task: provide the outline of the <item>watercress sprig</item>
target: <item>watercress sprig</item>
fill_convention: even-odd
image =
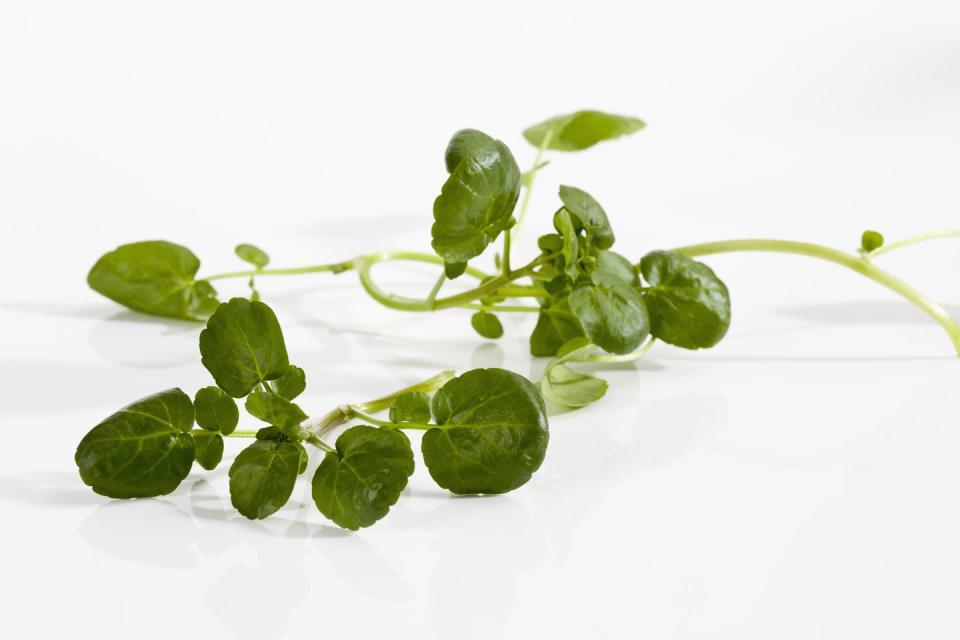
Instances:
[[[276,512],[290,499],[298,477],[308,468],[308,445],[324,453],[312,479],[312,496],[320,512],[337,524],[350,530],[369,526],[386,515],[404,489],[416,463],[405,429],[422,430],[422,458],[435,482],[456,494],[502,494],[524,485],[543,462],[549,440],[545,406],[537,388],[521,376],[502,369],[476,369],[457,376],[448,371],[381,398],[358,404],[339,405],[313,422],[294,400],[307,388],[304,370],[290,364],[280,324],[272,310],[262,302],[236,298],[217,306],[199,337],[201,360],[217,384],[199,389],[193,398],[175,387],[133,402],[100,422],[79,443],[75,458],[82,480],[98,494],[114,498],[152,497],[172,493],[189,474],[194,462],[208,471],[217,468],[224,453],[224,438],[251,438],[255,441],[239,452],[228,470],[232,506],[249,519],[262,519]],[[265,425],[257,429],[237,429],[240,414],[236,399],[244,399],[245,412]],[[325,439],[335,427],[360,421],[341,433],[332,445]],[[389,421],[371,415],[389,409]]]

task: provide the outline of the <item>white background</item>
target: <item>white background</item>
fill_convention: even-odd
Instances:
[[[392,514],[372,528],[350,535],[323,521],[303,480],[286,508],[265,522],[247,522],[230,508],[225,470],[192,474],[175,494],[156,500],[109,502],[82,486],[73,463],[73,448],[88,428],[123,404],[172,385],[191,390],[210,382],[196,351],[198,327],[129,314],[85,288],[85,272],[100,254],[124,242],[162,237],[191,246],[208,274],[240,267],[231,250],[238,241],[260,243],[280,266],[326,262],[388,247],[428,250],[431,203],[444,178],[442,150],[456,128],[478,127],[506,141],[525,168],[534,155],[519,133],[538,120],[580,107],[643,116],[647,131],[579,154],[556,154],[540,178],[519,253],[530,256],[535,235],[547,228],[558,183],[580,185],[605,204],[626,255],[724,237],[776,236],[854,249],[863,228],[878,228],[893,238],[960,224],[957,172],[960,143],[960,4],[947,1],[641,2],[57,2],[7,0],[0,5],[0,328],[0,509],[0,635],[12,638],[345,638],[957,638],[960,561],[960,372],[949,341],[934,323],[888,291],[838,267],[790,256],[736,255],[709,259],[733,293],[734,323],[722,345],[704,354],[657,346],[642,363],[609,369],[609,396],[583,411],[552,416],[549,458],[531,483],[507,497],[455,499],[434,487],[421,466]],[[526,355],[531,318],[509,318],[505,339],[488,344],[471,332],[466,311],[419,316],[384,310],[364,296],[352,274],[262,280],[261,289],[284,323],[291,358],[306,369],[310,386],[301,404],[314,415],[339,403],[367,399],[449,368],[504,366],[536,378],[543,365]],[[945,240],[885,257],[882,263],[959,313],[957,245]],[[396,267],[377,273],[399,291],[425,293],[435,277],[429,270]],[[221,286],[223,295],[244,294],[242,281]]]

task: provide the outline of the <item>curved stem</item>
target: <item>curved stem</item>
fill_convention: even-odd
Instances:
[[[486,311],[496,313],[504,312],[505,313],[538,313],[543,310],[541,307],[518,305],[495,305],[473,304],[462,304],[457,308],[480,311]]]
[[[866,254],[866,257],[872,259],[895,250],[922,242],[939,239],[956,237],[960,237],[960,230],[939,230],[920,234],[884,245]]]
[[[678,247],[675,251],[690,258],[708,255],[734,252],[751,251],[783,253],[807,256],[838,264],[858,273],[882,285],[903,297],[918,307],[939,323],[949,336],[959,356],[960,354],[960,327],[943,308],[910,285],[862,258],[845,252],[816,244],[772,239],[739,239]]]
[[[657,340],[651,336],[647,341],[636,350],[626,354],[591,354],[586,362],[611,363],[619,363],[630,362],[639,359],[643,356],[652,348]]]
[[[545,135],[543,140],[537,150],[532,167],[528,173],[529,178],[525,187],[525,191],[517,217],[517,222],[515,226],[507,232],[510,236],[517,237],[524,222],[529,207],[531,194],[536,175],[541,167],[541,160],[544,152],[552,140],[554,132],[551,128]]]

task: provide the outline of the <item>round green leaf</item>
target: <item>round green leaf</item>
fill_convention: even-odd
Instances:
[[[414,460],[409,441],[402,432],[367,426],[355,426],[344,432],[336,441],[336,452],[328,452],[317,469],[312,482],[312,496],[319,510],[328,518],[340,526],[352,530],[370,526],[387,514],[391,506],[396,503],[414,469]]]
[[[303,369],[294,365],[290,365],[281,377],[270,383],[272,389],[279,395],[291,401],[298,396],[305,390],[306,386],[305,374]]]
[[[506,369],[475,369],[449,381],[433,396],[432,411],[438,426],[424,433],[422,444],[424,460],[432,477],[440,486],[458,494],[488,493],[493,494],[508,492],[526,483],[543,462],[548,442],[548,425],[543,400],[537,388],[526,379]]]
[[[559,195],[565,209],[570,212],[587,232],[587,236],[593,245],[601,249],[607,249],[614,244],[615,237],[604,209],[600,205],[591,195],[580,189],[570,186],[560,186]]]
[[[547,149],[562,151],[576,151],[588,148],[601,141],[610,140],[639,131],[646,125],[641,119],[590,110],[585,110],[566,115],[558,116],[524,130],[523,135],[527,141],[537,147],[543,146],[552,131]]]
[[[249,394],[245,403],[246,410],[253,416],[276,427],[290,439],[297,440],[300,436],[300,425],[308,417],[298,405],[274,393],[258,390]]]
[[[863,232],[861,239],[861,248],[863,251],[868,253],[881,247],[884,243],[884,236],[879,232],[871,230],[868,230]]]
[[[235,254],[241,259],[251,264],[260,270],[269,264],[270,260],[269,256],[262,249],[250,244],[240,244],[235,247]]]
[[[210,386],[199,389],[195,395],[194,403],[196,414],[196,423],[204,429],[228,435],[234,431],[239,421],[239,410],[233,398],[217,387]]]
[[[548,357],[556,355],[559,348],[572,339],[584,335],[583,329],[580,322],[570,309],[568,299],[564,298],[549,307],[541,309],[536,326],[530,337],[530,350],[532,355],[538,357]]]
[[[118,303],[136,311],[158,316],[188,320],[202,320],[211,314],[218,304],[215,289],[205,280],[194,280],[201,262],[187,247],[164,241],[146,241],[123,245],[101,257],[91,269],[87,277],[88,285],[97,292]]]
[[[272,440],[257,440],[238,454],[229,471],[231,500],[234,507],[244,516],[251,519],[260,519],[265,518],[277,511],[287,502],[292,492],[301,464],[301,450],[296,443]]]
[[[394,400],[389,411],[389,418],[391,422],[398,423],[404,422],[421,423],[428,423],[431,419],[430,397],[427,393],[418,391],[409,391],[400,394]]]
[[[99,494],[114,498],[150,497],[168,494],[174,490],[188,474],[194,459],[194,442],[189,433],[193,425],[194,413],[190,398],[179,389],[170,389],[140,400],[111,415],[88,432],[78,445],[75,458],[82,480]]]
[[[480,311],[471,316],[471,324],[475,331],[483,337],[490,339],[497,339],[503,336],[504,332],[503,327],[498,317],[492,313]]]
[[[234,298],[218,307],[200,336],[200,348],[203,364],[214,378],[218,386],[232,396],[238,398],[247,395],[253,387],[263,381],[276,379],[286,373],[289,363],[281,328],[275,314],[266,304],[241,298]]]
[[[602,250],[597,253],[595,270],[608,273],[616,277],[629,285],[634,286],[639,285],[639,280],[636,268],[630,261],[621,255],[612,251],[606,250]]]
[[[644,278],[650,287],[643,295],[651,316],[651,333],[657,338],[673,345],[689,349],[709,348],[718,343],[728,330],[731,317],[729,296],[727,288],[708,266],[672,251],[656,251],[648,254],[642,259],[640,267]]]
[[[457,132],[452,143],[469,138],[468,142],[456,145],[454,152],[447,152],[447,163],[457,161],[433,206],[432,247],[448,263],[462,263],[478,255],[505,229],[509,227],[513,210],[519,197],[520,173],[515,160],[506,145],[487,136],[484,142],[480,137],[480,132]]]
[[[639,292],[617,277],[606,272],[596,271],[592,275],[593,284],[581,286],[572,292],[569,298],[570,309],[580,322],[586,335],[594,343],[608,352],[622,354],[636,350],[649,333],[650,325],[647,309]]]
[[[195,456],[196,460],[204,469],[209,470],[215,469],[222,459],[224,448],[223,438],[220,434],[200,429],[192,432],[195,448]]]

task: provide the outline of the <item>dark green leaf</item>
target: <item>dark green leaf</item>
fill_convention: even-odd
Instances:
[[[195,448],[195,454],[196,460],[204,469],[209,470],[215,469],[222,459],[224,448],[223,438],[219,433],[203,430],[195,430],[192,432]]]
[[[240,244],[235,247],[235,254],[241,259],[253,265],[258,269],[262,269],[268,265],[270,261],[269,255],[256,246],[249,244]]]
[[[188,474],[194,459],[194,443],[189,433],[193,425],[194,413],[190,398],[179,389],[170,389],[142,399],[118,411],[94,427],[79,443],[75,458],[83,482],[92,487],[96,493],[115,498],[149,497],[168,494],[174,490]]]
[[[523,134],[527,141],[537,147],[543,146],[551,131],[549,143],[544,146],[548,149],[563,151],[575,151],[588,148],[601,141],[610,140],[639,131],[646,125],[643,121],[635,118],[610,114],[597,111],[586,110],[555,117],[525,130]]]
[[[306,470],[309,459],[308,453],[304,446],[299,442],[293,443],[297,446],[300,453],[300,458],[298,470],[298,475],[303,474]]]
[[[276,379],[286,373],[289,363],[281,328],[275,314],[266,304],[239,298],[235,298],[221,305],[207,323],[207,328],[200,334],[200,348],[203,364],[213,376],[219,387],[234,397],[243,397],[255,386],[262,381]]]
[[[466,271],[467,265],[467,261],[462,262],[444,262],[444,272],[447,279],[452,280],[456,279]]]
[[[479,132],[458,132],[453,140],[469,140],[447,154],[448,163],[454,160],[458,161],[434,203],[434,223],[432,229],[432,247],[448,263],[464,262],[478,255],[505,229],[509,227],[513,210],[518,199],[520,187],[520,172],[510,151],[502,142],[487,138],[486,142],[480,143]]]
[[[868,253],[881,247],[884,243],[884,238],[882,234],[876,231],[868,230],[863,232],[861,239],[861,247],[863,251]]]
[[[264,440],[282,442],[288,442],[292,440],[275,426],[263,427],[257,431],[255,436],[257,440]]]
[[[609,250],[601,250],[596,257],[596,270],[608,273],[628,284],[628,285],[635,286],[639,284],[639,280],[636,268],[631,262],[621,255]]]
[[[217,387],[209,386],[197,391],[194,401],[197,424],[204,429],[228,435],[234,431],[238,423],[239,417],[239,410],[233,398]]]
[[[101,257],[92,268],[87,277],[88,285],[97,292],[128,308],[152,315],[189,320],[202,320],[211,314],[218,303],[215,289],[205,280],[194,280],[201,262],[187,247],[164,241],[146,241],[123,245]]]
[[[431,419],[430,396],[426,393],[418,391],[408,391],[397,396],[390,407],[389,416],[390,421],[396,423],[406,422],[419,423],[429,423]]]
[[[530,348],[532,356],[541,357],[548,357],[556,355],[559,348],[571,339],[584,335],[583,329],[579,321],[570,309],[568,299],[563,299],[540,311],[537,323],[530,338]]]
[[[279,395],[289,400],[293,400],[303,392],[306,387],[305,374],[302,368],[290,364],[286,371],[281,377],[270,383],[271,388]]]
[[[476,332],[483,337],[490,339],[497,339],[503,336],[504,331],[501,323],[498,317],[492,313],[480,311],[471,316],[471,324]]]
[[[448,174],[452,174],[464,159],[476,157],[484,153],[484,148],[495,142],[493,138],[482,132],[474,129],[464,129],[456,132],[449,142],[445,152],[445,164]]]
[[[543,400],[537,388],[522,376],[502,369],[475,369],[449,381],[433,396],[432,411],[438,427],[429,430],[423,435],[422,448],[424,460],[432,477],[440,486],[458,494],[484,493],[495,494],[510,491],[526,483],[544,460],[548,441],[548,426]]]
[[[541,235],[538,241],[538,247],[542,252],[550,254],[561,252],[564,247],[564,239],[560,234],[554,233]]]
[[[414,460],[409,441],[402,432],[367,426],[355,426],[344,432],[336,441],[336,453],[328,452],[317,469],[312,482],[312,494],[319,511],[340,526],[352,530],[370,526],[387,514],[391,506],[396,503],[414,469]]]
[[[651,333],[657,338],[673,345],[689,349],[709,348],[718,343],[728,330],[731,316],[729,295],[725,285],[708,266],[672,251],[656,251],[648,254],[641,260],[641,273],[650,287],[643,296],[649,310],[651,319]]]
[[[650,325],[647,309],[638,291],[609,273],[595,271],[592,275],[592,284],[579,286],[569,297],[570,309],[579,320],[587,337],[595,344],[611,353],[623,354],[636,350],[649,333]]]
[[[593,245],[601,249],[607,249],[614,244],[615,237],[606,214],[602,207],[591,195],[580,189],[570,186],[561,186],[559,190],[559,196],[566,210],[570,212],[585,230],[588,238]]]
[[[262,519],[279,510],[288,500],[292,492],[301,464],[301,450],[295,443],[270,440],[257,440],[238,454],[229,471],[231,500],[234,507],[244,516],[251,519]]]
[[[288,437],[293,440],[300,439],[300,424],[308,417],[298,405],[274,393],[261,390],[256,390],[248,395],[245,405],[246,411],[253,416],[276,427]]]

